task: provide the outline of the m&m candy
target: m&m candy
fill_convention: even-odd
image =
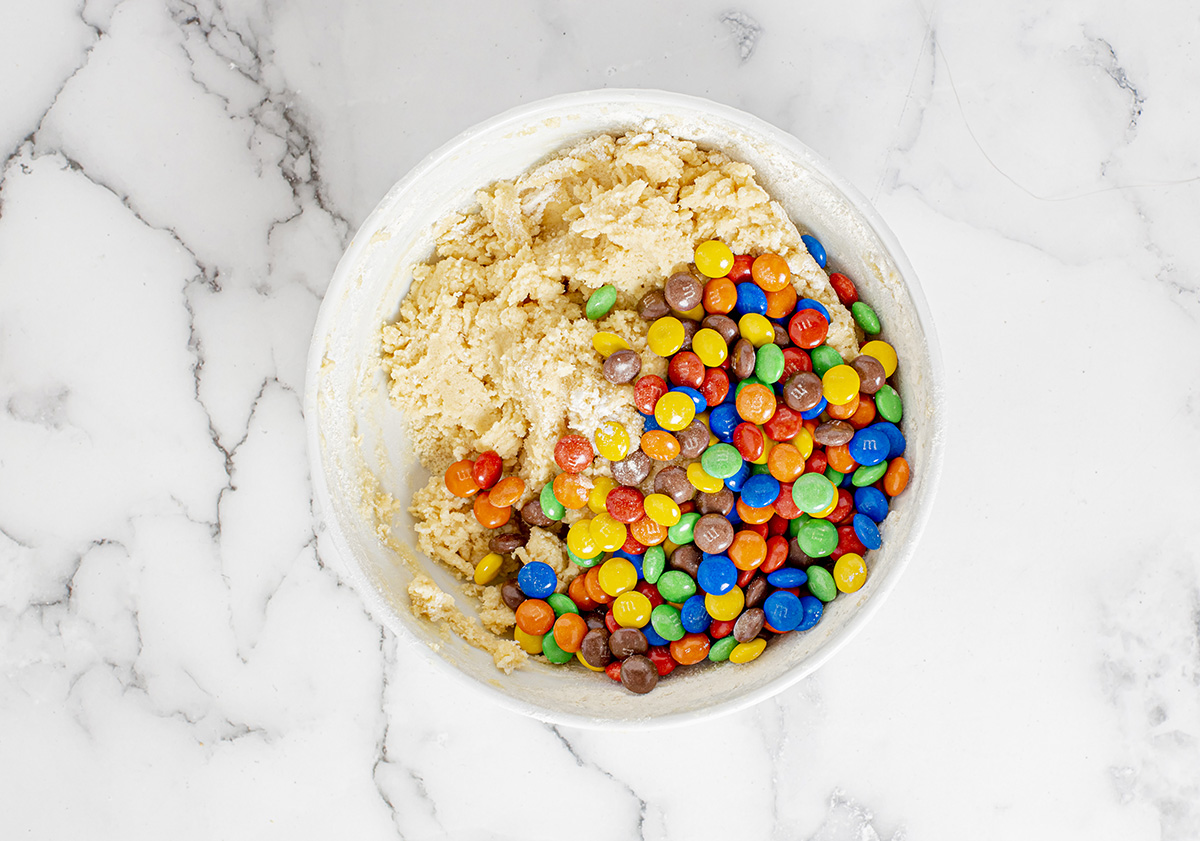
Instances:
[[[478,523],[496,531],[487,553],[474,563],[474,583],[496,588],[515,617],[514,639],[524,650],[556,665],[578,660],[587,671],[602,672],[636,694],[648,692],[678,669],[708,664],[750,664],[780,635],[809,632],[820,623],[826,604],[869,585],[873,555],[885,543],[889,506],[910,482],[901,393],[891,379],[902,366],[877,314],[845,274],[833,272],[821,300],[803,296],[813,288],[797,274],[804,254],[736,254],[714,238],[696,244],[692,267],[676,272],[641,298],[646,343],[623,327],[613,285],[591,291],[584,304],[586,318],[613,326],[592,333],[591,345],[609,381],[628,390],[629,409],[563,434],[552,446],[556,473],[528,492],[523,477],[504,474],[504,462],[494,450],[452,463],[444,472],[449,499],[469,500]],[[559,532],[572,576],[520,551],[534,528]],[[859,352],[844,356],[828,340],[857,329]],[[830,258],[817,238],[802,236],[809,256],[824,269]],[[514,578],[500,580],[513,555],[523,561]],[[518,530],[508,522],[519,511]]]

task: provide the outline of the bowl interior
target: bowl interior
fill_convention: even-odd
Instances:
[[[321,309],[311,351],[306,399],[316,498],[340,563],[376,616],[398,634],[418,641],[434,661],[496,694],[511,705],[544,719],[575,724],[633,726],[681,721],[750,704],[811,673],[873,613],[908,561],[925,520],[941,463],[940,358],[920,287],[890,233],[864,199],[796,139],[749,115],[698,99],[648,91],[598,91],[553,98],[509,112],[466,132],[433,154],[393,188],[363,225],[338,267]],[[393,317],[411,281],[411,265],[432,257],[432,224],[446,213],[472,207],[474,191],[498,179],[514,177],[567,145],[601,132],[619,133],[654,125],[752,164],[761,183],[800,226],[820,239],[830,256],[830,269],[847,273],[884,322],[884,337],[895,346],[901,360],[897,384],[904,401],[911,481],[882,526],[884,546],[868,556],[871,575],[860,592],[836,598],[814,630],[777,639],[749,666],[713,665],[677,672],[646,697],[617,690],[604,674],[532,663],[509,676],[498,672],[487,654],[409,613],[406,588],[414,573],[379,537],[376,512],[364,501],[374,480],[403,504],[391,520],[393,535],[470,616],[473,610],[452,576],[418,552],[406,503],[428,477],[412,453],[401,414],[389,401],[378,357],[378,326]]]

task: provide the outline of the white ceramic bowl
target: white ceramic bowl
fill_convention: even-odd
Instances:
[[[337,564],[381,623],[426,653],[435,667],[454,674],[511,707],[548,721],[584,726],[638,727],[689,721],[751,705],[799,681],[832,656],[873,615],[910,560],[928,516],[943,458],[942,364],[932,321],[917,280],[895,238],[863,196],[796,138],[748,114],[698,98],[648,90],[598,90],[555,97],[519,107],[469,129],[426,158],[391,189],[361,227],[337,268],[320,310],[309,355],[305,407],[315,499]],[[802,228],[807,228],[826,246],[832,268],[846,273],[879,314],[902,362],[897,384],[904,401],[911,481],[882,526],[884,548],[869,554],[870,577],[861,591],[835,599],[813,631],[776,638],[757,661],[741,667],[721,663],[677,671],[646,696],[637,696],[580,667],[555,667],[534,662],[508,676],[496,671],[490,656],[408,613],[406,589],[412,575],[377,538],[373,518],[363,509],[362,476],[370,470],[403,505],[428,479],[408,444],[401,413],[389,402],[378,358],[378,325],[393,318],[411,280],[410,265],[432,257],[432,225],[446,213],[471,207],[474,191],[498,179],[514,177],[553,153],[591,135],[645,127],[648,122],[754,165],[761,183]],[[442,589],[458,594],[455,578],[416,551],[411,518],[404,510],[395,518],[395,537],[408,545]],[[470,615],[469,600],[458,595],[459,605]]]

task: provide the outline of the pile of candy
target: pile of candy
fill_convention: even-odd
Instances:
[[[566,435],[554,449],[561,472],[522,508],[518,530],[496,535],[474,574],[479,585],[493,581],[507,555],[527,541],[527,525],[551,529],[570,510],[588,509],[593,516],[572,522],[565,537],[569,559],[583,570],[562,594],[552,566],[532,560],[500,588],[503,600],[516,612],[515,638],[524,649],[560,664],[575,659],[638,693],[648,692],[673,669],[705,661],[746,663],[760,656],[770,636],[809,630],[820,620],[826,602],[863,587],[869,571],[863,554],[882,545],[878,526],[909,479],[900,395],[887,382],[898,366],[895,350],[883,340],[869,340],[849,365],[827,341],[831,317],[820,302],[797,297],[787,263],[778,255],[736,256],[716,240],[700,244],[693,259],[704,283],[688,272],[677,273],[639,302],[650,351],[669,360],[667,378],[641,376],[641,358],[615,333],[597,332],[594,343],[608,381],[633,384],[634,401],[645,422],[639,448],[631,451],[631,436],[622,424],[609,420],[596,431],[594,444],[582,435]],[[488,528],[504,527],[526,488],[518,476],[503,477],[500,456],[493,452],[450,466],[446,486],[458,496],[475,496],[474,514]],[[878,318],[847,277],[832,272],[829,282],[864,334],[875,337],[882,329]],[[606,286],[590,295],[585,312],[590,319],[603,318],[615,304],[616,290]],[[611,463],[611,476],[584,477],[597,455]],[[805,236],[810,254],[824,267],[825,253],[818,240]],[[652,493],[642,492],[656,461]]]

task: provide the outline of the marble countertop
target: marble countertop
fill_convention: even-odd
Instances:
[[[1192,839],[1200,836],[1200,554],[1191,542],[1200,501],[1200,109],[1200,17],[1186,0],[980,4],[877,0],[860,3],[418,3],[255,0],[37,0],[0,9],[0,750],[0,838],[45,838],[668,839]],[[322,559],[315,539],[301,409],[305,356],[319,301],[339,255],[368,211],[410,166],[465,127],[514,105],[555,93],[606,86],[663,88],[708,97],[749,111],[794,133],[858,185],[893,228],[922,279],[945,352],[951,425],[941,491],[917,558],[872,624],[815,676],[757,707],[696,726],[626,735],[546,727],[458,689],[377,623]]]

